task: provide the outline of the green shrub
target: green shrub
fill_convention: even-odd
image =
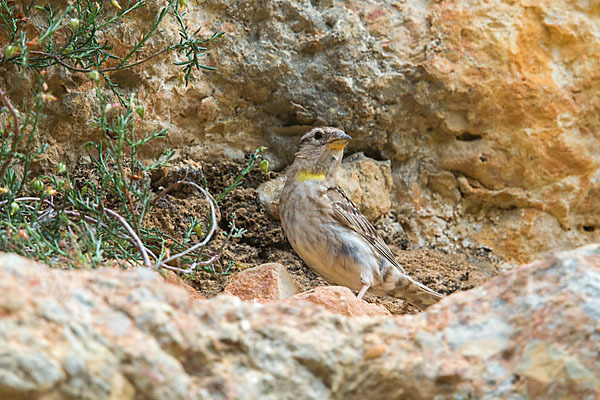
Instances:
[[[150,142],[167,135],[166,129],[140,134],[135,130],[137,121],[145,117],[145,106],[132,95],[126,96],[110,79],[110,73],[142,64],[165,52],[175,51],[185,56],[185,61],[176,63],[181,66],[181,84],[189,84],[193,70],[214,69],[199,62],[208,50],[205,46],[223,35],[220,31],[208,38],[197,38],[198,31],[192,33],[184,22],[184,2],[172,0],[157,14],[151,27],[140,36],[123,57],[112,52],[111,43],[99,41],[98,32],[129,17],[133,11],[146,6],[146,0],[130,1],[123,8],[114,0],[108,10],[100,3],[89,1],[77,1],[63,9],[52,8],[50,4],[37,5],[35,0],[24,10],[18,11],[11,1],[0,0],[0,31],[5,33],[8,44],[0,61],[0,69],[12,65],[37,78],[28,100],[19,105],[12,104],[5,90],[0,87],[0,101],[4,106],[0,111],[0,193],[0,248],[54,264],[73,266],[96,266],[110,259],[126,264],[140,263],[148,267],[169,269],[189,273],[199,266],[214,272],[214,263],[230,238],[239,237],[244,231],[235,227],[235,216],[231,219],[229,232],[219,249],[209,254],[205,249],[215,233],[218,200],[239,185],[244,176],[259,165],[266,170],[267,166],[258,149],[251,157],[248,165],[231,185],[215,199],[200,183],[185,181],[177,182],[155,196],[149,183],[152,173],[167,166],[174,152],[167,150],[153,163],[139,159],[140,150]],[[51,175],[34,176],[31,171],[32,162],[46,150],[46,145],[39,141],[38,122],[45,103],[56,100],[44,82],[45,70],[52,66],[84,74],[95,83],[99,109],[94,123],[107,137],[85,145],[93,165],[93,177],[82,183],[73,180],[66,165],[59,163]],[[206,198],[210,212],[191,221],[181,239],[176,239],[157,229],[144,226],[144,217],[151,212],[158,199],[181,184],[192,187]],[[173,18],[179,26],[179,41],[150,54],[144,54],[145,46],[166,18]],[[36,37],[31,37],[28,21],[42,17],[46,22]]]

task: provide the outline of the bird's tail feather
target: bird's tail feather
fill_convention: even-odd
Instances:
[[[402,299],[422,310],[444,298],[445,296],[416,281],[408,276],[400,273],[395,275],[395,285],[392,289],[388,290],[387,294],[394,297]]]

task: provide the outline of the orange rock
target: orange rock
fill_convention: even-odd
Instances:
[[[266,302],[283,299],[293,296],[299,292],[298,288],[284,266],[278,263],[267,263],[241,272],[233,276],[231,281],[224,291],[224,293],[233,295],[245,300],[256,300],[260,302]]]
[[[206,299],[206,297],[202,295],[194,288],[187,283],[176,274],[172,271],[167,271],[166,277],[164,275],[164,280],[169,283],[177,286],[181,287],[187,291],[191,298],[196,299]]]
[[[310,302],[318,305],[334,313],[346,316],[388,316],[392,314],[385,308],[379,305],[368,303],[363,300],[358,299],[351,290],[345,287],[335,286],[329,286],[325,287],[318,287],[312,290],[298,294],[286,300],[286,303]]]

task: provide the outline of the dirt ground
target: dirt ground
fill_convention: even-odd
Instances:
[[[327,283],[319,277],[296,255],[285,237],[279,222],[270,218],[258,199],[256,189],[261,183],[279,176],[274,172],[265,173],[258,168],[245,177],[242,185],[219,202],[219,230],[211,245],[211,249],[218,249],[227,231],[232,212],[236,214],[236,225],[248,231],[241,238],[230,241],[219,260],[220,268],[225,269],[234,261],[229,273],[234,274],[242,270],[268,262],[278,262],[286,266],[300,288],[305,291]],[[498,273],[500,269],[498,261],[488,255],[445,254],[433,249],[413,249],[413,245],[402,232],[390,233],[390,229],[386,229],[386,220],[382,219],[375,224],[400,263],[410,275],[440,293],[449,294],[459,290],[467,290],[482,284]],[[206,215],[207,205],[202,195],[191,189],[184,188],[170,194],[160,203],[160,207],[149,222],[176,237],[180,235],[191,218]],[[170,169],[169,180],[189,179],[207,184],[210,191],[215,195],[222,191],[246,165],[246,161],[216,160],[201,168],[198,164]],[[222,292],[232,275],[223,276],[202,270],[187,279],[203,296],[212,297]],[[398,299],[374,296],[367,294],[365,300],[383,305],[395,314],[417,313],[418,309]]]

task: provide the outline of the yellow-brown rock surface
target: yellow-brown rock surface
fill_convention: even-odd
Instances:
[[[491,224],[481,224],[481,231],[473,235],[483,243],[521,260],[540,250],[564,247],[567,241],[584,241],[599,228],[600,200],[598,196],[600,185],[600,136],[597,132],[598,116],[598,89],[600,40],[594,32],[598,22],[598,7],[574,1],[506,2],[449,1],[440,3],[430,9],[432,32],[436,46],[428,51],[424,66],[437,85],[443,85],[448,99],[435,111],[441,120],[440,130],[448,136],[435,144],[438,167],[453,173],[458,179],[458,187],[463,196],[461,203],[466,212],[495,213],[498,217],[490,219]]]

